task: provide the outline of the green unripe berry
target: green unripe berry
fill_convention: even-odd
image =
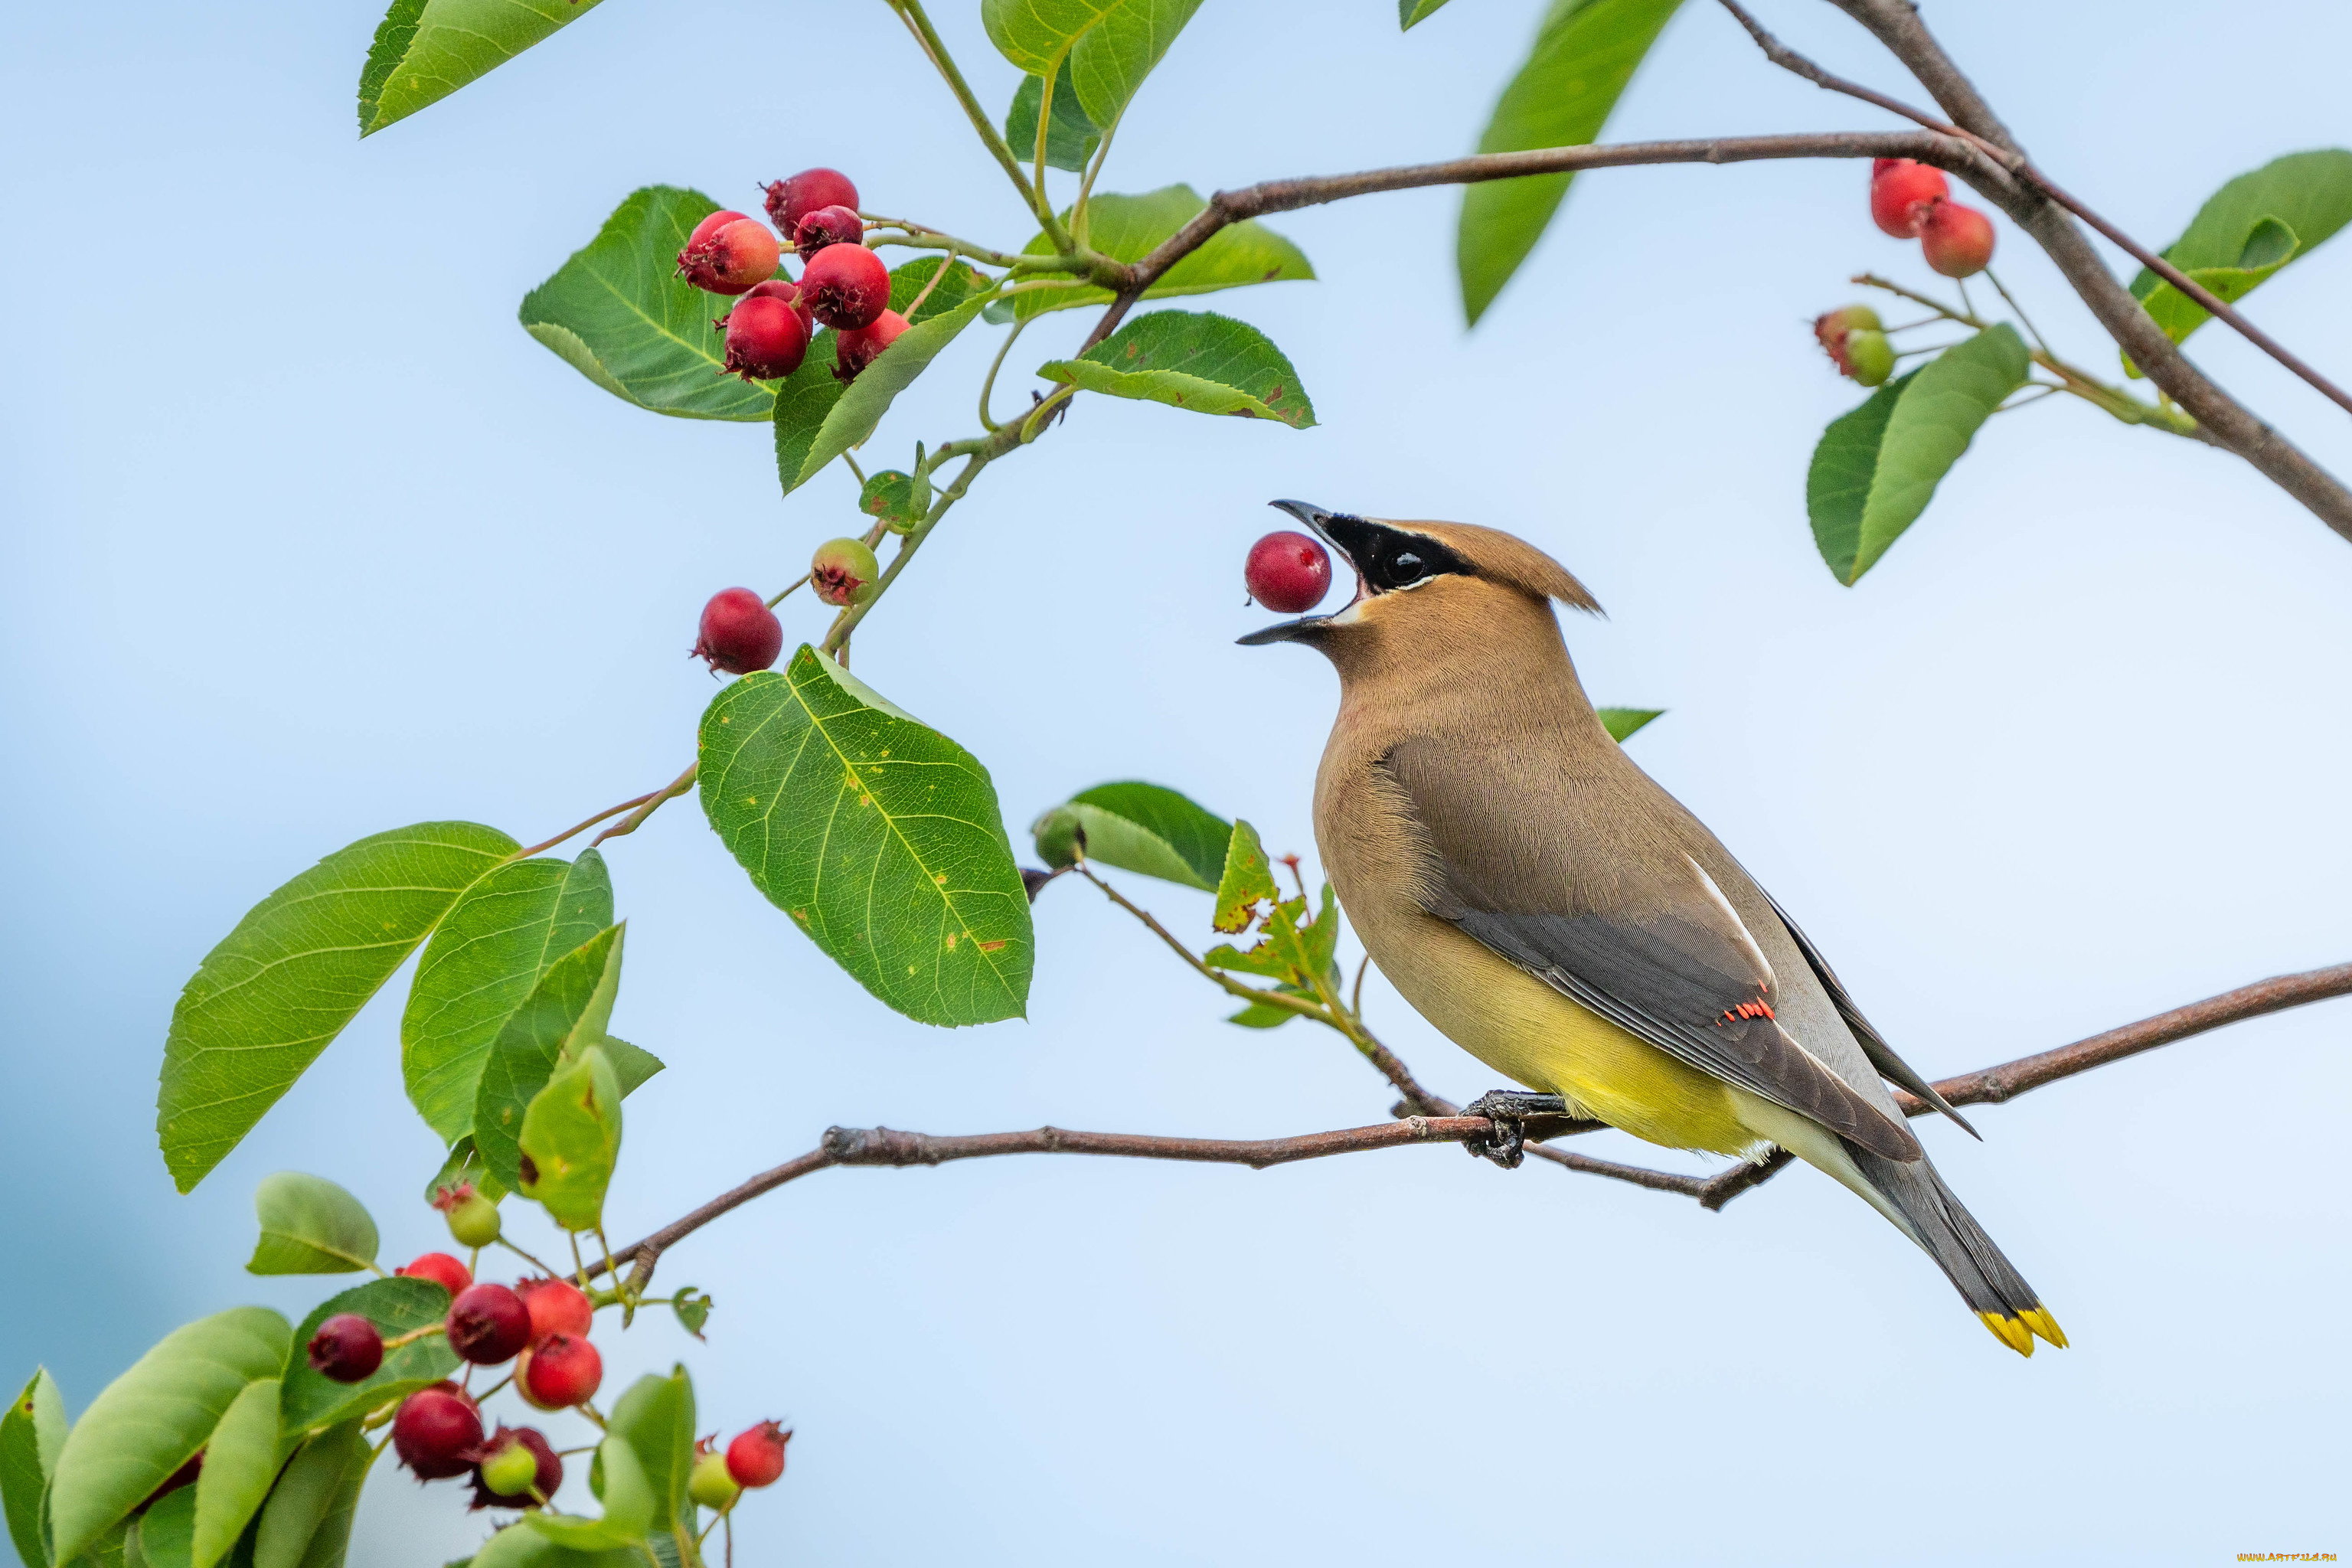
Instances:
[[[446,1216],[451,1235],[459,1245],[471,1248],[484,1247],[498,1240],[501,1233],[501,1218],[499,1205],[478,1193],[473,1193],[450,1206]]]
[[[1882,331],[1856,330],[1849,332],[1845,340],[1844,352],[1852,378],[1864,386],[1875,387],[1885,382],[1895,370],[1895,355],[1890,342]]]
[[[732,1505],[741,1489],[730,1472],[725,1455],[717,1451],[700,1454],[691,1469],[688,1489],[689,1497],[697,1505],[723,1512]]]
[[[539,1467],[537,1457],[520,1442],[512,1442],[483,1458],[479,1467],[482,1484],[491,1492],[505,1497],[528,1497],[537,1480]]]
[[[862,540],[844,536],[819,546],[812,560],[811,581],[820,599],[841,607],[864,603],[872,597],[881,571],[873,551]]]

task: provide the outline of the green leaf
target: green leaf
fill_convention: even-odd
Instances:
[[[624,1100],[653,1077],[666,1068],[666,1064],[651,1053],[626,1041],[609,1035],[600,1035],[593,1042],[605,1056],[616,1077],[620,1094]]]
[[[503,865],[470,889],[435,931],[421,958],[402,1022],[402,1067],[409,1099],[446,1143],[471,1132],[482,1067],[500,1030],[553,963],[614,923],[612,889],[603,856],[589,848],[572,863],[546,857]]]
[[[1066,55],[1055,79],[1050,121],[1047,128],[1045,161],[1051,167],[1081,173],[1100,146],[1100,132],[1080,104],[1071,81],[1069,63]],[[1039,112],[1043,99],[1044,79],[1037,75],[1025,76],[1007,112],[1004,126],[1005,142],[1024,165],[1034,164]]]
[[[449,1568],[650,1568],[644,1545],[609,1545],[581,1547],[559,1544],[543,1526],[529,1522],[550,1518],[544,1514],[531,1514],[526,1521],[499,1531],[467,1563],[451,1564]],[[602,1541],[606,1533],[599,1521],[564,1521],[584,1526],[589,1535]],[[650,1543],[659,1563],[662,1542]]]
[[[362,138],[419,110],[498,67],[593,8],[600,0],[395,0],[377,31],[362,71],[358,96],[360,131]]]
[[[599,1495],[604,1510],[600,1519],[537,1511],[525,1515],[524,1525],[559,1545],[589,1551],[642,1542],[655,1515],[656,1495],[631,1444],[616,1435],[605,1437],[597,1448],[595,1471],[603,1478]]]
[[[1444,6],[1447,0],[1398,0],[1399,20],[1401,30],[1409,30]]]
[[[206,957],[175,1006],[162,1073],[157,1127],[164,1159],[179,1190],[186,1193],[226,1156],[357,1013],[467,889],[518,847],[506,835],[477,824],[426,823],[364,838],[328,858],[267,897]]]
[[[1093,786],[1040,817],[1031,829],[1039,855],[1049,867],[1073,865],[1080,850],[1091,860],[1214,892],[1222,877],[1234,826],[1175,790],[1139,781],[1125,781]]]
[[[652,1510],[646,1528],[653,1533],[669,1532],[682,1521],[691,1527],[693,1514],[687,1489],[695,1458],[696,1404],[691,1380],[683,1365],[675,1365],[671,1375],[643,1375],[624,1393],[608,1417],[607,1432],[628,1445],[641,1465],[652,1500]]]
[[[193,1489],[195,1495],[190,1568],[215,1568],[232,1550],[269,1492],[287,1451],[279,1442],[280,1379],[270,1376],[247,1384],[223,1415],[205,1447],[204,1467]]]
[[[776,384],[746,381],[723,372],[723,336],[711,323],[731,308],[729,299],[706,293],[675,276],[677,258],[696,225],[719,206],[698,191],[656,184],[635,190],[616,208],[594,239],[524,299],[519,319],[527,331],[609,393],[654,412],[683,417],[752,422],[772,418]]]
[[[339,1424],[303,1443],[290,1459],[260,1515],[251,1568],[314,1568],[341,1562],[352,1514],[373,1455],[356,1420]]]
[[[583,1046],[602,1037],[618,980],[625,926],[614,925],[564,956],[551,967],[502,1028],[484,1064],[473,1121],[476,1146],[488,1168],[510,1190],[522,1191],[519,1140],[529,1107],[577,1043]]]
[[[1264,334],[1246,323],[1212,313],[1168,310],[1138,317],[1076,361],[1050,361],[1038,369],[1039,377],[1111,395],[1158,402],[1200,413],[1273,419],[1300,429],[1315,424],[1312,407],[1289,361]]]
[[[522,1121],[519,1142],[520,1193],[541,1204],[559,1226],[569,1231],[593,1230],[601,1225],[603,1205],[617,1160],[622,1134],[621,1090],[610,1060],[596,1044],[588,1045],[557,1069],[530,1102]]]
[[[2324,243],[2352,219],[2352,151],[2325,150],[2289,154],[2228,182],[2204,204],[2179,239],[2163,252],[2163,258],[2224,300],[2232,304],[2284,266]],[[2182,341],[2210,319],[2207,312],[2151,270],[2142,268],[2130,289],[2175,342]]]
[[[1597,715],[1611,736],[1621,743],[1662,715],[1666,710],[1613,707],[1604,707],[1596,710]]]
[[[373,1280],[340,1293],[312,1310],[295,1332],[284,1373],[278,1415],[279,1428],[290,1441],[378,1411],[413,1392],[450,1375],[459,1364],[442,1336],[429,1335],[387,1351],[377,1372],[358,1384],[342,1384],[310,1369],[304,1350],[327,1318],[347,1312],[367,1317],[388,1341],[442,1321],[449,1309],[449,1293],[432,1280],[402,1276]]]
[[[42,1494],[54,1469],[69,1426],[58,1384],[45,1368],[38,1369],[0,1420],[0,1510],[4,1510],[10,1536],[26,1568],[47,1568],[47,1559],[42,1544],[40,1522]]]
[[[899,470],[881,470],[868,476],[862,487],[858,509],[861,512],[887,522],[897,531],[905,531],[924,514],[915,503],[916,484],[913,476]]]
[[[132,1520],[123,1555],[126,1568],[192,1568],[194,1549],[197,1500],[195,1487],[184,1486],[168,1494]],[[95,1552],[79,1559],[81,1564],[91,1563]]]
[[[840,667],[803,644],[785,671],[752,673],[724,688],[706,711],[700,728],[700,797],[711,825],[760,889],[834,959],[887,1004],[919,1021],[954,1026],[1023,1016],[1034,955],[1028,905],[988,772],[967,751],[882,699]]]
[[[972,298],[942,314],[929,316],[907,329],[878,355],[833,403],[807,447],[797,478],[785,477],[786,492],[810,479],[838,456],[869,437],[897,395],[913,383],[938,354],[978,316],[983,300]],[[779,446],[780,466],[784,453],[780,425]]]
[[[919,362],[900,360],[885,380],[876,381],[877,369],[917,336],[910,329],[859,376],[856,386],[875,385],[867,398],[836,421],[835,416],[847,390],[835,376],[838,337],[828,329],[818,331],[802,365],[790,376],[776,383],[772,424],[780,479],[787,495],[841,453],[866,439],[889,403],[971,320],[970,312],[957,312],[987,281],[966,263],[946,257],[922,257],[891,271],[891,308],[908,316],[911,326],[927,326],[942,317],[956,316],[953,327],[934,329],[919,342]],[[919,310],[908,310],[942,265],[953,268],[923,300]],[[860,418],[868,419],[862,433],[850,434]],[[818,446],[837,441],[820,456]]]
[[[961,259],[944,256],[922,256],[890,271],[891,289],[888,308],[906,316],[912,325],[950,313],[972,295],[991,286],[991,280]],[[949,273],[934,286],[930,279],[944,266]],[[919,308],[914,305],[919,297],[922,300]]]
[[[1626,86],[1679,4],[1679,0],[1553,0],[1528,58],[1506,89],[1477,146],[1480,153],[1523,151],[1590,143],[1596,140]],[[1465,187],[1457,236],[1457,262],[1466,320],[1475,325],[1537,244],[1569,190],[1571,175],[1559,173],[1475,184]]]
[[[801,484],[810,453],[845,389],[834,374],[837,337],[828,329],[817,332],[801,366],[790,376],[771,384],[774,390],[772,428],[778,471],[784,493],[788,494]]]
[[[319,1176],[283,1171],[265,1178],[256,1189],[255,1205],[261,1230],[247,1271],[258,1275],[348,1273],[374,1264],[379,1238],[374,1223],[361,1202],[340,1185]]]
[[[1272,1029],[1294,1021],[1300,1016],[1287,1009],[1263,1003],[1250,1005],[1227,1017],[1224,1021],[1240,1026],[1255,1029]],[[1291,994],[1306,994],[1291,987],[1276,986],[1276,990]]]
[[[1312,280],[1316,274],[1303,253],[1290,241],[1253,219],[1226,226],[1171,268],[1143,297],[1164,298],[1202,293],[1279,280]],[[1097,194],[1089,201],[1088,242],[1095,250],[1124,263],[1140,260],[1206,207],[1207,203],[1188,185],[1179,184],[1143,195]],[[1013,296],[1013,315],[1022,320],[1049,311],[1109,302],[1113,296],[1108,290],[1074,279]],[[1054,256],[1056,248],[1042,232],[1026,244],[1024,254]]]
[[[1200,4],[1200,0],[982,0],[982,20],[991,40],[1008,59],[1034,78],[1056,73],[1066,62],[1079,103],[1094,125],[1112,126]]]
[[[1269,863],[1255,828],[1244,820],[1234,821],[1218,885],[1213,927],[1219,931],[1235,934],[1247,927],[1260,901],[1278,901],[1280,894]]]
[[[88,1549],[206,1444],[225,1413],[249,1384],[278,1377],[287,1362],[291,1332],[284,1317],[268,1309],[242,1306],[176,1329],[100,1393],[64,1440],[52,1479],[48,1508],[56,1560],[66,1563]]]
[[[1921,369],[1882,387],[1864,405],[1831,424],[1816,449],[1809,472],[1807,500],[1818,549],[1838,580],[1851,586],[1924,510],[1941,479],[1967,448],[1977,430],[2004,398],[2025,383],[2032,361],[2015,329],[2004,323],[1984,331],[1945,352]]]
[[[708,1321],[714,1304],[713,1300],[707,1292],[698,1292],[692,1287],[680,1287],[674,1295],[672,1300],[673,1310],[683,1327],[698,1341],[704,1338],[702,1331]]]

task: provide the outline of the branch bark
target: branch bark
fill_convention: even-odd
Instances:
[[[833,1166],[914,1166],[1015,1153],[1081,1154],[1249,1165],[1254,1168],[1413,1144],[1485,1141],[1494,1130],[1486,1117],[1412,1115],[1377,1125],[1264,1140],[1204,1139],[1069,1131],[1048,1126],[1023,1131],[940,1136],[887,1129],[828,1128],[817,1148],[759,1174],[614,1253],[593,1274],[631,1265],[630,1289],[641,1292],[661,1255],[690,1234],[769,1191]],[[1938,1082],[1936,1089],[1955,1104],[1995,1103],[2166,1044],[2245,1019],[2352,993],[2352,963],[2262,981],[2048,1051]],[[1784,1151],[1706,1178],[1657,1171],[1583,1156],[1530,1142],[1526,1151],[1570,1170],[1695,1198],[1711,1211],[1766,1181],[1791,1162]],[[1896,1096],[1906,1115],[1923,1115],[1930,1108],[1906,1095]],[[1550,1136],[1599,1124],[1576,1123],[1550,1130]]]

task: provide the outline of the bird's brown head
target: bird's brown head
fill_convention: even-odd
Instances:
[[[1335,512],[1298,500],[1274,501],[1335,548],[1354,570],[1359,583],[1353,599],[1335,614],[1305,616],[1238,638],[1244,646],[1297,640],[1322,650],[1347,676],[1351,667],[1401,658],[1418,664],[1476,652],[1538,633],[1558,639],[1549,600],[1599,615],[1600,605],[1576,578],[1542,551],[1500,530],[1452,522],[1384,520]]]

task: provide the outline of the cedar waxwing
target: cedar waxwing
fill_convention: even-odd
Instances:
[[[1313,823],[1326,871],[1369,953],[1415,1010],[1484,1063],[1538,1093],[1490,1095],[1471,1111],[1495,1113],[1501,1132],[1485,1153],[1516,1164],[1522,1117],[1562,1113],[1597,1120],[1658,1144],[1756,1160],[1781,1147],[1853,1190],[1927,1252],[1997,1338],[2030,1356],[2035,1335],[2063,1347],[2060,1327],[1928,1162],[1881,1078],[1968,1125],[1868,1023],[1818,950],[1702,824],[1638,767],[1605,731],[1580,684],[1549,601],[1598,614],[1600,607],[1576,578],[1538,550],[1503,531],[1457,523],[1380,521],[1276,501],[1339,550],[1360,578],[1354,599],[1336,614],[1292,619],[1239,640],[1306,642],[1331,659],[1342,681],[1339,710],[1317,777]]]

